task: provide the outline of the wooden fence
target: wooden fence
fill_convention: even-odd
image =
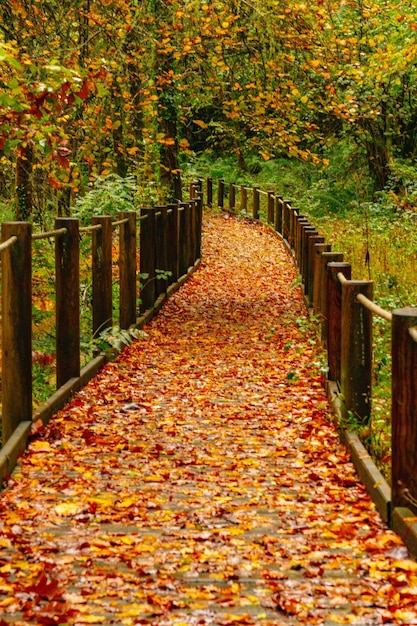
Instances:
[[[101,354],[84,368],[80,370],[80,237],[91,233],[92,241],[91,263],[92,267],[92,337],[113,324],[112,269],[112,237],[115,232],[119,245],[119,325],[122,330],[140,326],[151,317],[169,295],[179,287],[199,263],[201,243],[202,199],[198,188],[191,187],[191,201],[163,206],[142,209],[138,212],[122,212],[114,222],[110,216],[93,217],[91,226],[81,227],[77,218],[57,218],[52,232],[32,234],[32,224],[24,222],[8,222],[2,224],[2,241],[0,248],[2,267],[2,429],[3,447],[0,453],[0,480],[12,470],[19,452],[23,449],[33,420],[42,419],[45,423],[54,412],[64,405],[71,393],[79,388],[97,372],[107,358]],[[33,413],[32,404],[32,241],[52,238],[55,242],[56,359],[57,392]],[[163,280],[157,280],[158,269],[166,273]],[[140,278],[144,274],[148,275],[141,287]]]
[[[306,301],[320,320],[322,342],[327,351],[329,379],[343,416],[353,415],[363,424],[369,422],[371,411],[373,368],[372,320],[374,315],[384,318],[392,329],[392,466],[391,491],[376,485],[376,503],[384,519],[388,521],[394,511],[405,507],[412,512],[411,520],[417,515],[417,308],[408,307],[386,312],[373,301],[373,282],[369,280],[351,280],[352,268],[344,259],[343,253],[332,251],[330,246],[298,208],[271,191],[265,192],[256,187],[231,184],[227,185],[220,179],[217,185],[217,206],[258,220],[261,216],[283,239],[294,258],[300,273]],[[207,203],[213,203],[213,182],[210,178],[206,180]],[[364,448],[359,447],[364,459],[370,459]],[[348,435],[348,444],[356,439],[352,434]]]

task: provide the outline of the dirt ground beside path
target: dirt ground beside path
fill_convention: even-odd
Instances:
[[[170,300],[146,329],[147,337],[126,349],[115,362],[109,364],[43,429],[36,433],[0,500],[0,625],[55,624],[179,625],[184,626],[360,624],[417,624],[417,564],[409,558],[399,538],[382,524],[337,437],[324,392],[316,347],[304,324],[305,311],[292,262],[278,239],[266,228],[226,216],[216,216],[205,220],[202,266]]]

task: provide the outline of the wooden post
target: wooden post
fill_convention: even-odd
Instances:
[[[234,183],[229,183],[229,210],[230,212],[234,212],[235,208],[235,187]]]
[[[303,215],[298,214],[295,216],[294,231],[294,258],[298,269],[300,270],[301,236],[302,226],[308,223],[308,219]]]
[[[276,196],[275,199],[275,230],[282,235],[283,231],[283,200],[281,196]]]
[[[56,302],[56,383],[58,389],[71,378],[80,376],[80,292],[79,269],[79,220],[72,218],[56,218],[55,223],[55,229],[66,228],[66,232],[56,236],[55,241]]]
[[[273,224],[274,222],[274,202],[275,200],[273,191],[268,191],[267,194],[267,219],[268,223]]]
[[[154,207],[156,208],[155,214],[156,244],[155,253],[155,270],[166,270],[168,265],[167,258],[167,206]],[[167,287],[167,280],[160,278],[155,278],[155,291],[156,299],[161,293],[166,293]],[[194,194],[198,193],[195,187],[194,189]]]
[[[140,271],[142,287],[140,293],[140,311],[143,313],[154,306],[156,298],[155,283],[156,237],[155,208],[141,208],[141,215],[140,240]]]
[[[213,183],[212,178],[208,177],[206,180],[207,196],[207,204],[210,208],[212,206],[213,198]]]
[[[348,281],[351,279],[351,267],[350,263],[334,262],[327,263],[327,345],[328,367],[328,379],[332,381],[340,381],[341,377],[341,333],[342,315],[341,311],[342,301],[342,287],[337,275],[340,271]]]
[[[196,198],[198,193],[203,190],[202,189],[202,179],[197,179],[199,180],[195,180],[190,183],[190,192],[189,196],[190,200],[192,200]]]
[[[319,307],[321,314],[321,339],[324,347],[327,348],[327,329],[328,325],[327,312],[327,301],[328,297],[327,290],[328,285],[327,276],[327,267],[329,262],[342,262],[344,257],[342,253],[334,252],[327,252],[325,251],[321,253],[319,272],[320,273],[319,280],[320,284],[319,291],[321,299]]]
[[[247,213],[247,189],[245,185],[241,185],[240,188],[240,211],[245,214]]]
[[[218,207],[222,209],[224,208],[224,180],[220,179],[219,178],[218,185]]]
[[[307,257],[306,262],[307,271],[306,274],[306,286],[305,293],[307,296],[311,305],[313,301],[314,279],[314,271],[315,249],[315,244],[321,244],[325,242],[324,237],[320,236],[313,235],[308,238],[308,248],[306,248]]]
[[[290,205],[289,201],[284,200],[283,203],[283,230],[282,234],[285,240],[289,243],[290,243]]]
[[[298,208],[289,206],[289,228],[290,226],[289,235],[289,240],[288,240],[291,248],[294,249],[295,243],[296,217],[298,214]]]
[[[168,280],[170,284],[171,284],[177,281],[179,276],[178,269],[178,204],[170,204],[167,208],[167,267],[170,272],[171,270],[171,276]]]
[[[346,420],[351,412],[363,426],[369,422],[371,410],[372,374],[372,313],[357,300],[357,295],[361,293],[372,301],[373,289],[373,281],[349,281],[342,283],[342,319],[341,342],[341,388],[342,402],[341,407],[343,416]]]
[[[2,240],[6,241],[13,236],[17,238],[16,242],[2,252],[2,438],[4,446],[21,421],[31,421],[32,417],[32,299],[31,250],[31,224],[26,222],[4,222],[2,226]]]
[[[313,284],[312,293],[313,293],[312,302],[313,311],[315,315],[321,315],[320,305],[321,307],[321,291],[320,272],[321,254],[324,252],[331,252],[331,247],[329,244],[321,243],[313,246],[314,250],[312,260],[313,271],[312,280],[312,286]]]
[[[301,274],[303,278],[304,286],[304,293],[307,294],[308,292],[308,275],[309,270],[308,263],[309,241],[310,237],[318,235],[318,232],[313,226],[307,225],[302,227],[301,250],[300,254],[301,258],[300,262],[301,270]]]
[[[111,216],[94,216],[91,223],[102,227],[92,231],[92,298],[93,320],[93,336],[98,336],[106,327],[111,327],[113,323],[112,302],[112,220]]]
[[[417,516],[417,423],[416,419],[417,411],[417,344],[414,337],[410,336],[409,330],[417,327],[417,308],[407,307],[392,311],[392,443],[391,447],[392,457],[392,508],[400,506],[407,507]]]
[[[259,187],[255,186],[253,188],[253,212],[252,214],[254,219],[258,220],[259,218],[260,204],[260,196]]]
[[[132,211],[126,211],[119,214],[120,219],[127,219],[128,221],[120,225],[119,236],[119,276],[120,292],[119,296],[120,300],[119,305],[119,324],[121,329],[128,329],[131,325],[136,323],[136,307],[137,289],[136,278],[137,264],[136,251],[137,247],[136,242],[136,212]]]
[[[188,251],[187,264],[187,270],[194,265],[195,258],[196,238],[196,225],[197,203],[197,199],[189,203],[187,226]]]
[[[187,203],[180,203],[178,210],[179,217],[178,224],[178,235],[179,247],[178,251],[179,259],[179,278],[186,274],[188,269],[188,248],[187,233],[186,229],[187,221],[187,213],[189,208]]]
[[[195,234],[195,256],[193,260],[194,264],[196,260],[201,258],[201,242],[202,232],[203,210],[203,196],[202,192],[198,194],[196,207],[195,224],[196,231]]]
[[[296,263],[301,275],[301,266],[302,244],[302,236],[304,228],[310,225],[308,219],[301,215],[295,215],[295,238],[294,242],[295,258]]]

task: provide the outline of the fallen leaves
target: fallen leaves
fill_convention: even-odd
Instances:
[[[205,224],[204,263],[199,271],[165,306],[148,328],[148,339],[128,347],[115,363],[109,364],[46,428],[35,428],[29,448],[1,497],[0,520],[0,624],[142,624],[202,626],[308,624],[416,624],[417,568],[397,536],[383,527],[329,421],[320,372],[310,365],[317,355],[295,321],[305,312],[291,262],[275,237],[261,226],[215,217]]]

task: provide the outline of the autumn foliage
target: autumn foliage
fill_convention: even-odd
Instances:
[[[97,177],[113,171],[122,176],[134,171],[142,181],[155,180],[165,188],[164,196],[178,198],[181,194],[180,172],[192,151],[212,150],[235,155],[243,168],[248,154],[257,154],[266,159],[281,155],[323,162],[322,147],[348,135],[359,155],[364,154],[377,187],[381,188],[389,178],[393,158],[414,159],[416,132],[415,82],[417,16],[413,4],[374,0],[366,4],[353,0],[299,2],[226,0],[214,3],[185,3],[178,0],[141,2],[82,0],[44,3],[39,0],[15,0],[3,3],[0,12],[0,144],[2,167],[6,174],[1,192],[10,195],[16,186],[18,208],[24,216],[34,205],[38,212],[52,203],[61,213],[68,212],[75,195]]]
[[[269,229],[226,216],[209,219],[205,226],[203,265],[146,328],[147,340],[131,345],[44,428],[34,429],[28,449],[2,495],[0,509],[0,624],[140,624],[177,625],[386,624],[410,624],[416,621],[417,566],[397,536],[383,526],[338,439],[323,390],[317,347],[305,323],[305,311],[295,272],[285,249]]]

